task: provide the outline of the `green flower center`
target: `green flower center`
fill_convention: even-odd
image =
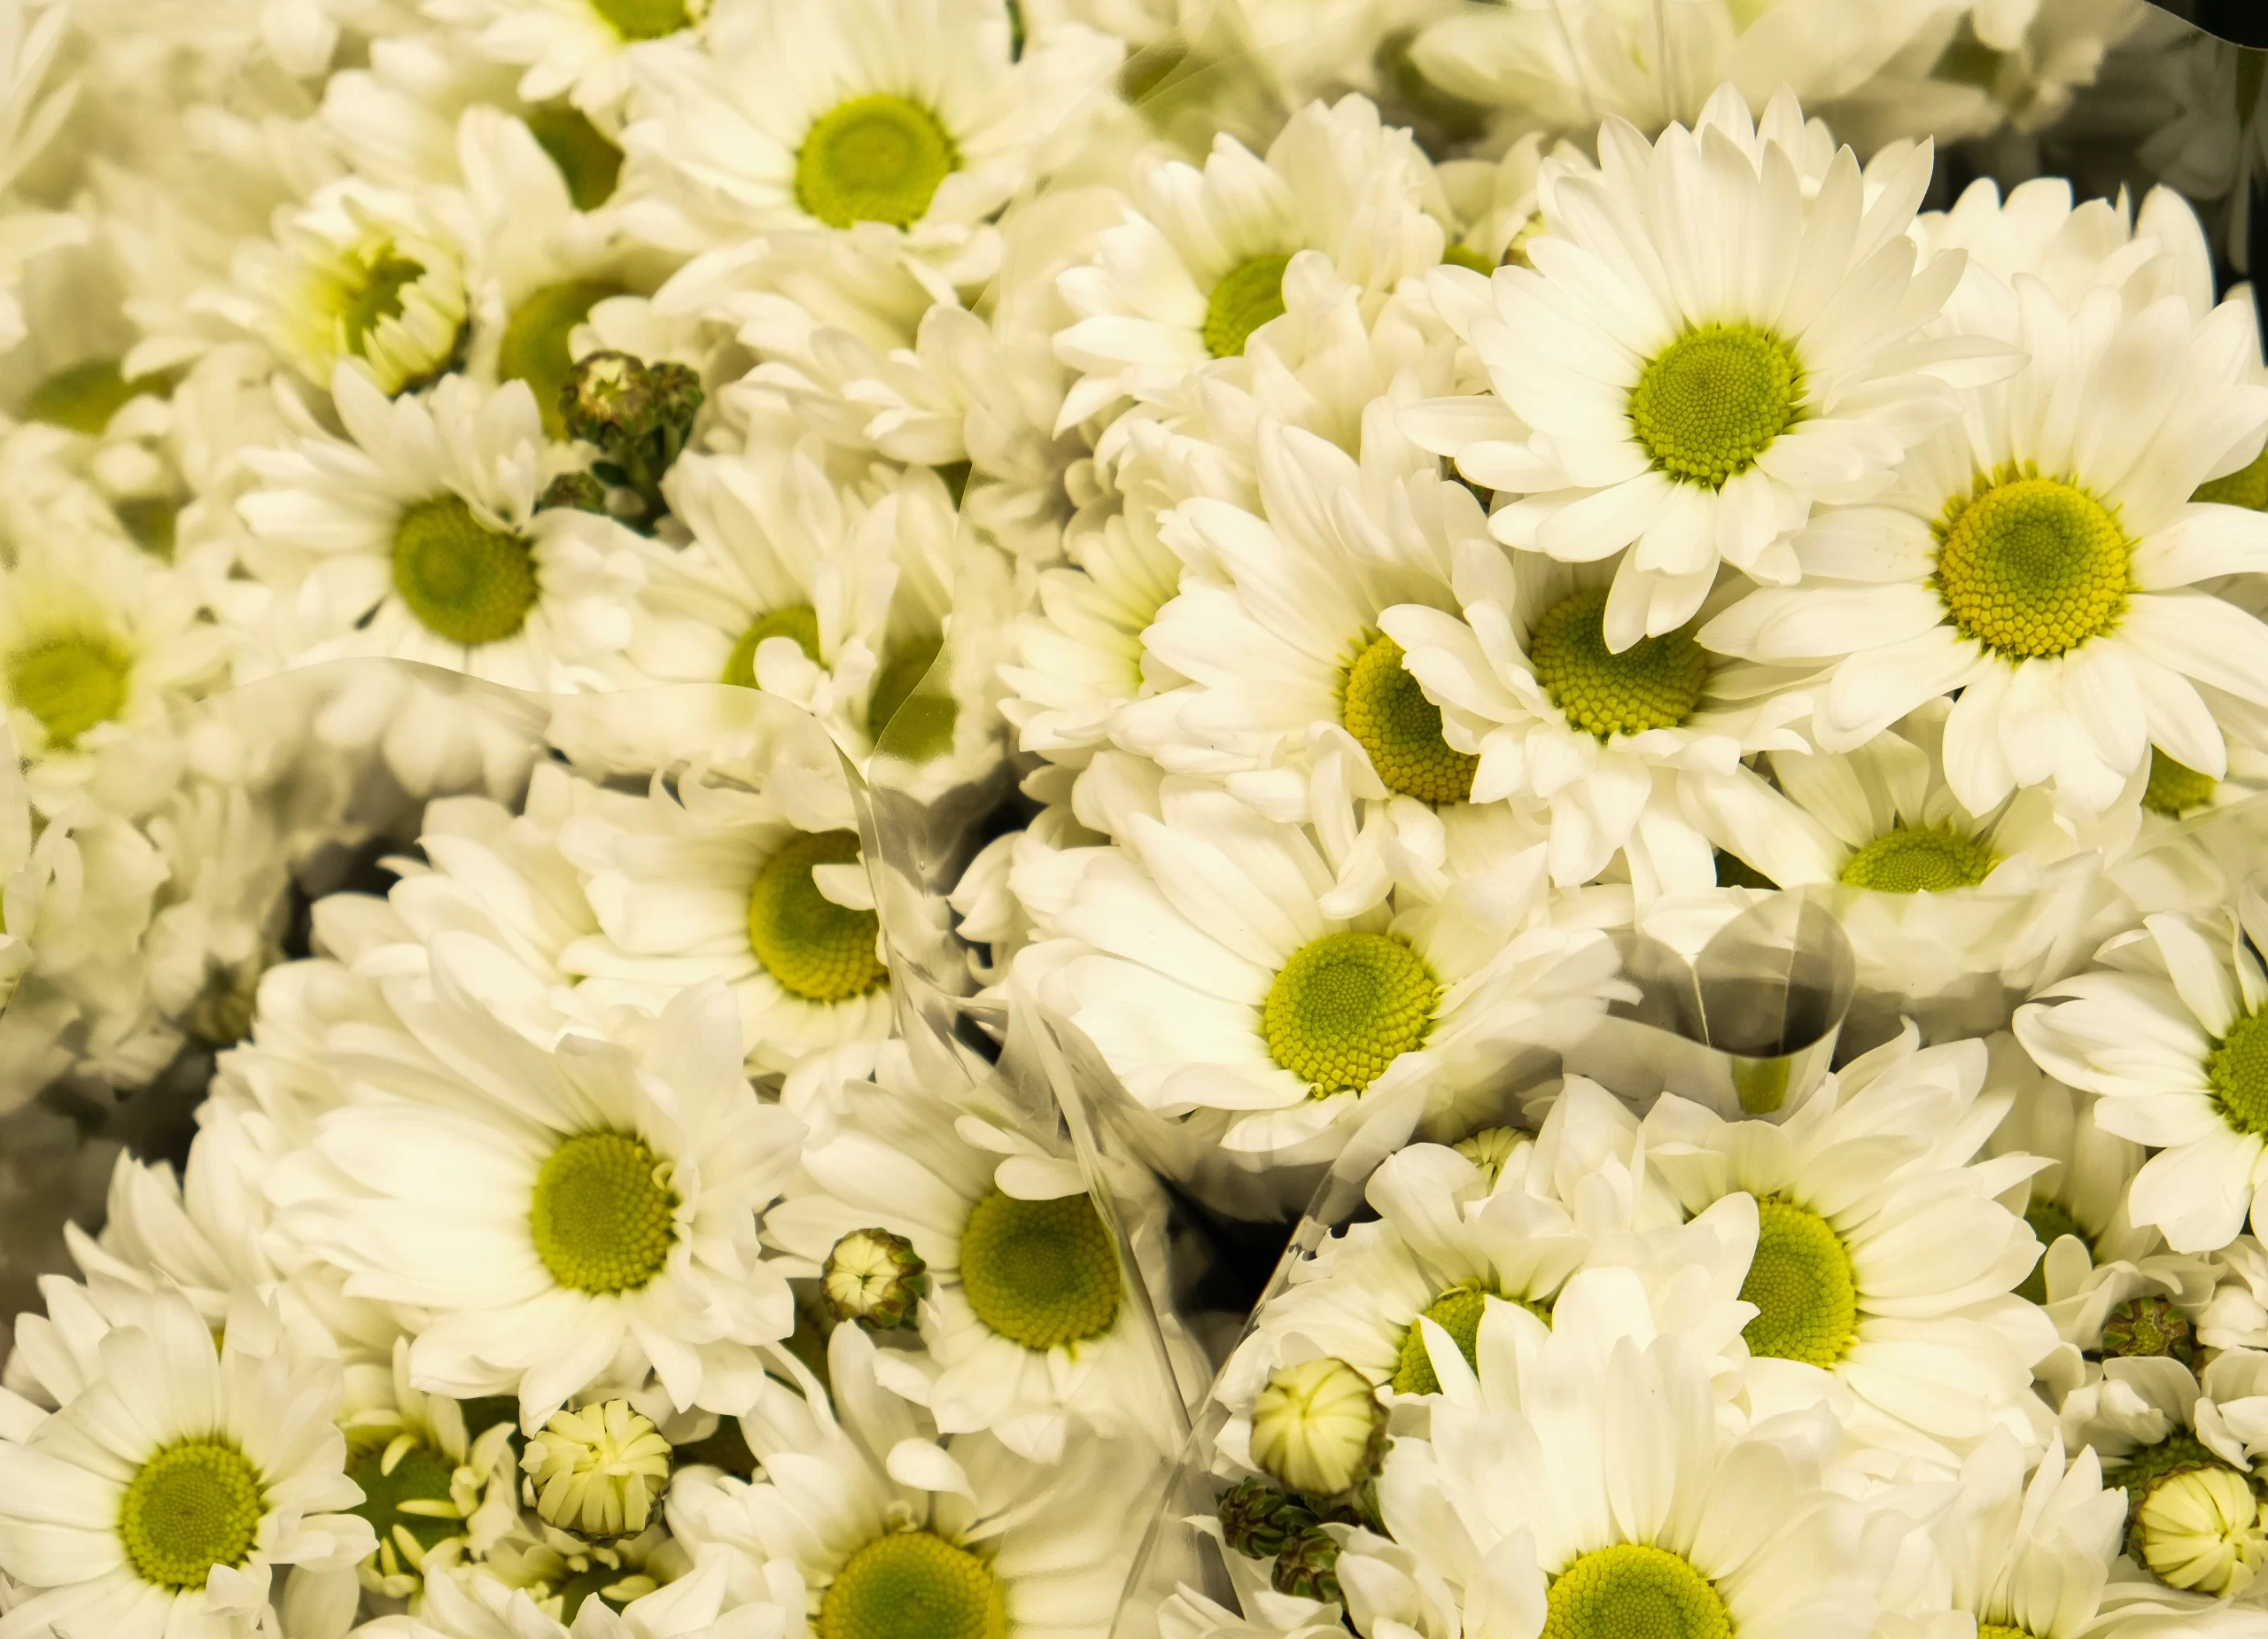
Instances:
[[[1464,245],[1452,245],[1445,249],[1441,260],[1442,263],[1468,268],[1484,275],[1492,275],[1498,264],[1481,252]]]
[[[1309,1085],[1317,1096],[1368,1088],[1399,1055],[1419,1048],[1431,1030],[1442,988],[1423,959],[1403,940],[1386,934],[1350,930],[1329,934],[1299,949],[1273,980],[1262,1007],[1262,1034],[1275,1063]]]
[[[1206,346],[1213,357],[1242,356],[1252,331],[1285,312],[1281,286],[1283,276],[1291,258],[1287,255],[1266,255],[1243,261],[1221,279],[1208,297],[1202,333]]]
[[[569,337],[599,301],[624,293],[624,287],[607,282],[579,281],[540,288],[529,295],[510,316],[500,343],[497,367],[500,380],[524,380],[535,398],[548,438],[563,440],[568,436],[560,401],[572,367]]]
[[[1725,1602],[1711,1582],[1682,1556],[1648,1544],[1621,1543],[1580,1555],[1552,1581],[1547,1594],[1547,1612],[1540,1639],[1730,1639],[1734,1630]]]
[[[2178,818],[2210,802],[2218,788],[2218,781],[2171,758],[2153,745],[2148,779],[2141,799],[2143,807],[2168,818]]]
[[[252,1463],[231,1444],[217,1438],[182,1442],[157,1452],[144,1464],[124,1491],[117,1530],[128,1563],[144,1581],[180,1590],[204,1588],[213,1567],[242,1565],[253,1548],[265,1503],[259,1475]]]
[[[106,633],[81,632],[58,634],[10,653],[4,665],[9,698],[40,722],[51,745],[68,747],[97,724],[117,719],[126,704],[133,667],[132,656]]]
[[[1899,826],[1856,851],[1840,871],[1837,880],[1849,886],[1891,893],[1941,892],[1979,885],[2000,860],[1984,842],[1952,829]]]
[[[900,96],[876,94],[855,98],[834,108],[812,125],[797,156],[795,187],[797,202],[807,214],[839,229],[865,220],[905,228],[925,215],[941,183],[960,167],[960,157],[949,134],[932,111]]]
[[[2268,447],[2261,454],[2234,473],[2206,482],[2194,492],[2192,498],[2194,501],[2233,505],[2255,510],[2268,510]]]
[[[687,27],[689,19],[684,0],[592,0],[594,10],[627,42],[662,38]]]
[[[434,634],[470,648],[501,641],[518,634],[539,596],[535,571],[528,544],[516,535],[491,529],[478,520],[462,498],[448,493],[414,504],[404,512],[395,532],[392,557],[393,585],[414,616]]]
[[[1803,373],[1789,344],[1749,325],[1713,323],[1687,331],[1645,367],[1628,400],[1628,415],[1636,439],[1658,469],[1675,479],[1716,488],[1751,468],[1759,455],[1797,417]]]
[[[879,921],[875,912],[844,906],[825,897],[814,882],[814,866],[854,863],[860,856],[858,833],[843,830],[797,835],[778,850],[757,873],[750,895],[748,923],[751,951],[768,974],[788,993],[813,1002],[835,1003],[863,995],[888,983],[888,968],[876,953]]]
[[[1573,726],[1601,739],[1680,726],[1689,720],[1698,707],[1709,673],[1709,659],[1688,627],[1642,640],[1619,653],[1609,652],[1602,631],[1608,591],[1601,587],[1577,592],[1545,611],[1537,622],[1529,644],[1529,660],[1538,680]]]
[[[869,702],[867,720],[871,731],[878,734],[895,717],[928,672],[942,650],[943,639],[941,635],[916,638],[894,652],[878,670]]]
[[[561,1286],[588,1293],[609,1293],[641,1289],[663,1270],[676,1236],[674,1214],[680,1200],[669,1184],[669,1169],[641,1139],[626,1134],[600,1131],[570,1137],[545,1161],[534,1185],[530,1222],[538,1254]]]
[[[817,1627],[819,1639],[1006,1639],[1009,1630],[1004,1591],[998,1579],[983,1560],[928,1532],[909,1532],[883,1537],[861,1548],[850,1557],[823,1596]]]
[[[2162,1295],[2147,1294],[2129,1299],[2117,1306],[2105,1319],[2097,1354],[2108,1357],[2167,1357],[2194,1370],[2197,1362],[2194,1327],[2180,1309]]]
[[[100,436],[119,410],[136,397],[146,394],[163,397],[170,388],[166,377],[154,375],[127,380],[117,360],[100,359],[84,361],[48,377],[35,387],[25,404],[23,420],[54,425],[91,436]]]
[[[401,291],[423,278],[427,271],[422,264],[399,254],[391,244],[377,247],[363,268],[361,281],[345,292],[345,305],[338,316],[346,352],[357,357],[364,356],[369,335],[384,319],[400,317],[405,308]]]
[[[1099,1336],[1115,1324],[1121,1300],[1121,1281],[1115,1245],[1089,1197],[1079,1193],[1041,1201],[1017,1199],[994,1188],[975,1204],[963,1231],[960,1249],[960,1277],[965,1294],[975,1317],[995,1332],[1029,1348],[1044,1350]]]
[[[1490,1292],[1468,1284],[1446,1291],[1423,1311],[1422,1317],[1434,1322],[1455,1341],[1468,1364],[1477,1368],[1477,1333]],[[1405,1336],[1391,1386],[1399,1394],[1437,1394],[1441,1388],[1425,1343],[1423,1329],[1413,1323]],[[1521,1297],[1509,1300],[1550,1324],[1550,1307]]]
[[[579,110],[563,101],[532,109],[524,118],[528,128],[561,173],[576,209],[588,213],[606,202],[616,192],[624,156],[622,150],[594,126]]]
[[[1402,663],[1405,650],[1390,637],[1379,636],[1369,641],[1344,674],[1341,687],[1342,720],[1347,730],[1368,754],[1380,779],[1390,790],[1435,804],[1468,801],[1479,757],[1453,750],[1443,739],[1441,713]]]
[[[2240,1019],[2207,1056],[2205,1067],[2209,1085],[2228,1125],[2239,1132],[2268,1136],[2268,1013],[2255,1013]]]
[[[1855,1341],[1856,1297],[1852,1264],[1844,1243],[1822,1216],[1784,1199],[1765,1198],[1759,1200],[1759,1232],[1756,1251],[1739,1297],[1759,1309],[1743,1332],[1753,1355],[1799,1361],[1830,1369]]]
[[[2061,1203],[2049,1197],[2035,1195],[2028,1201],[2023,1216],[2043,1249],[2043,1257],[2017,1289],[2018,1294],[2032,1303],[2044,1304],[2047,1300],[2045,1284],[2045,1251],[2059,1239],[2068,1235],[2078,1239],[2093,1253],[2093,1243],[2081,1224]]]
[[[2028,1630],[2008,1625],[1983,1623],[1977,1625],[1977,1639],[2034,1639]]]
[[[2017,475],[1980,483],[1973,499],[1953,501],[1937,532],[1940,543],[1932,582],[1957,630],[1998,655],[2015,659],[2059,655],[2111,628],[2124,611],[2131,586],[2131,546],[2112,513],[2086,492],[2062,480]]]
[[[461,1532],[462,1515],[451,1498],[455,1466],[449,1457],[418,1441],[397,1441],[368,1452],[349,1464],[348,1475],[362,1489],[365,1500],[350,1511],[369,1522],[377,1536],[379,1569],[389,1576],[419,1569],[426,1553]]]
[[[719,680],[727,684],[753,688],[759,687],[753,669],[757,648],[769,638],[781,637],[792,638],[814,664],[822,664],[817,615],[812,605],[796,605],[772,611],[758,618],[735,642]]]

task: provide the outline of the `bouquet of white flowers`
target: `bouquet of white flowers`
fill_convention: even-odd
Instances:
[[[1185,1639],[1355,1633],[1363,1639],[2268,1639],[2268,370],[2250,267],[2268,58],[2130,0],[0,0],[0,1639]]]

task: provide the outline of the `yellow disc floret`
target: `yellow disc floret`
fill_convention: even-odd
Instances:
[[[1838,880],[1846,885],[1891,893],[1940,892],[1979,885],[2000,861],[1985,843],[1950,828],[1898,826],[1857,850],[1840,871]]]
[[[960,1276],[964,1293],[975,1317],[993,1332],[1029,1348],[1044,1350],[1099,1336],[1115,1322],[1121,1300],[1121,1280],[1115,1244],[1089,1197],[1078,1194],[1042,1200],[1019,1200],[995,1188],[975,1203],[962,1233]]]
[[[1743,1332],[1754,1355],[1800,1361],[1823,1368],[1834,1366],[1856,1340],[1856,1283],[1849,1253],[1832,1226],[1820,1215],[1784,1199],[1767,1198],[1759,1200],[1759,1231],[1756,1250],[1739,1296],[1759,1310]]]
[[[857,97],[836,106],[812,124],[796,157],[794,190],[799,205],[809,214],[838,229],[864,221],[905,228],[926,215],[938,186],[961,165],[951,136],[932,111],[903,97],[884,93]]]
[[[1202,337],[1212,357],[1242,356],[1252,332],[1286,311],[1280,285],[1291,257],[1278,254],[1255,257],[1236,266],[1219,281],[1208,299]]]
[[[1273,981],[1262,1006],[1262,1035],[1276,1064],[1307,1084],[1317,1096],[1368,1088],[1400,1054],[1420,1047],[1430,1031],[1442,989],[1424,959],[1405,941],[1387,934],[1350,930],[1326,935],[1297,951]]]
[[[534,1185],[530,1223],[537,1254],[560,1286],[592,1293],[610,1293],[641,1288],[664,1269],[676,1236],[674,1216],[679,1200],[670,1183],[670,1170],[641,1140],[628,1134],[602,1131],[569,1137],[544,1163]]]
[[[1342,678],[1342,721],[1348,733],[1369,755],[1374,769],[1389,790],[1434,804],[1468,801],[1479,757],[1450,749],[1442,734],[1441,714],[1402,663],[1405,651],[1390,637],[1379,636],[1368,641]]]
[[[1576,592],[1543,612],[1537,621],[1529,643],[1529,659],[1538,680],[1573,727],[1601,739],[1682,726],[1697,711],[1710,672],[1709,659],[1688,627],[1643,640],[1617,654],[1607,650],[1603,628],[1608,590],[1602,587]]]
[[[1629,396],[1628,415],[1634,434],[1658,469],[1675,479],[1716,489],[1749,469],[1797,417],[1803,376],[1793,350],[1778,338],[1750,325],[1711,323],[1688,330],[1647,365]]]
[[[1724,1599],[1707,1578],[1682,1556],[1652,1545],[1625,1542],[1584,1553],[1571,1562],[1550,1585],[1541,1639],[1732,1639],[1734,1629]]]
[[[846,830],[798,835],[782,845],[757,871],[750,893],[748,923],[751,952],[773,980],[792,995],[814,1003],[847,1002],[888,983],[888,969],[877,952],[879,925],[877,913],[837,904],[822,894],[812,874],[816,866],[855,863],[859,858],[858,834]]]
[[[824,1593],[816,1626],[819,1639],[1006,1639],[1009,1628],[1003,1587],[985,1561],[927,1531],[894,1534],[867,1543],[851,1555]]]
[[[129,1565],[144,1581],[175,1590],[203,1589],[214,1567],[241,1565],[253,1549],[265,1502],[258,1470],[233,1444],[217,1437],[179,1442],[152,1455],[128,1482],[120,1503],[117,1533]]]
[[[413,505],[405,511],[396,529],[392,554],[392,583],[412,614],[432,633],[448,641],[474,648],[504,641],[519,633],[538,598],[536,573],[528,544],[519,537],[488,527],[475,517],[463,500],[446,493]]]
[[[2113,627],[2125,609],[2131,588],[2132,546],[2114,514],[2094,497],[2069,482],[2027,474],[2008,474],[1979,482],[1972,496],[1954,499],[1936,531],[1940,543],[1932,581],[1955,628],[1995,654],[2015,660],[2062,654]]]

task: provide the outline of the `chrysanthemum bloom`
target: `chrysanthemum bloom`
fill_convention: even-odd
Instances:
[[[2102,1459],[2107,1483],[2124,1488],[2126,1503],[2124,1543],[2127,1557],[2148,1577],[2141,1588],[2179,1611],[2200,1612],[2233,1597],[2258,1611],[2261,1571],[2268,1565],[2268,1503],[2260,1494],[2255,1464],[2268,1433],[2268,1355],[2237,1348],[2218,1355],[2199,1372],[2179,1360],[2156,1356],[2108,1358],[2097,1377],[2063,1396],[2058,1416],[2067,1443],[2091,1447]]]
[[[524,67],[517,90],[525,101],[540,105],[564,96],[576,107],[617,126],[631,82],[630,51],[643,42],[668,38],[700,26],[710,8],[709,0],[434,0],[429,9],[437,19],[465,27],[480,50],[496,60]]]
[[[374,1548],[371,1526],[351,1512],[361,1494],[345,1472],[347,1443],[332,1423],[341,1399],[339,1369],[333,1360],[300,1361],[278,1345],[272,1315],[242,1307],[221,1345],[187,1301],[170,1295],[149,1300],[138,1322],[113,1330],[99,1342],[99,1369],[50,1416],[19,1420],[12,1411],[0,1444],[0,1566],[17,1585],[10,1610],[0,1617],[0,1639],[35,1639],[58,1630],[136,1639],[245,1632],[275,1624],[282,1576],[330,1575],[353,1587],[353,1567]]]
[[[1824,667],[1815,722],[1829,750],[1851,750],[1930,698],[1955,695],[1944,735],[1946,781],[1963,807],[1983,814],[2019,787],[2050,786],[2060,806],[2085,817],[2120,801],[2156,749],[2186,768],[2216,779],[2228,767],[2225,730],[2233,710],[2268,703],[2268,624],[2201,584],[2268,565],[2268,516],[2191,497],[2204,482],[2240,468],[2258,453],[2268,417],[2256,317],[2241,297],[2202,314],[2171,262],[2163,282],[2137,274],[2119,287],[2096,283],[2065,301],[2039,276],[2019,272],[2008,286],[1977,269],[1948,314],[1953,330],[2021,347],[2030,361],[2010,380],[1974,390],[1967,412],[1915,448],[1881,502],[1819,515],[1794,545],[1800,584],[1759,588],[1703,628],[1706,644],[1758,660]],[[2151,240],[2121,248],[2146,261]]]
[[[2176,1252],[2212,1252],[2236,1238],[2250,1216],[2257,1227],[2268,1216],[2268,983],[2256,944],[2268,930],[2268,906],[2248,887],[2234,915],[2223,912],[2205,927],[2162,913],[2104,948],[2098,969],[2063,981],[2016,1015],[2017,1037],[2042,1068],[2063,1082],[2101,1095],[2093,1117],[2104,1130],[2156,1150],[2133,1178],[2127,1208],[2133,1223],[2160,1228]]]
[[[1701,1639],[1860,1639],[1875,1631],[1877,1594],[1862,1566],[1860,1508],[1823,1485],[1821,1446],[1833,1446],[1824,1418],[1781,1424],[1775,1437],[1727,1438],[1713,1415],[1707,1363],[1679,1332],[1658,1330],[1629,1271],[1602,1270],[1581,1272],[1564,1288],[1550,1332],[1533,1327],[1516,1343],[1518,1312],[1500,1306],[1480,1322],[1476,1372],[1452,1354],[1426,1438],[1396,1437],[1378,1480],[1379,1506],[1390,1540],[1349,1531],[1336,1569],[1359,1631],[1379,1632],[1430,1612],[1451,1631],[1521,1633],[1592,1639],[1666,1631]]]
[[[874,1081],[841,1080],[817,1091],[824,1115],[791,1092],[787,1100],[814,1129],[799,1172],[765,1217],[765,1236],[794,1258],[789,1273],[834,1275],[848,1244],[877,1229],[905,1239],[921,1267],[921,1293],[916,1309],[922,1354],[885,1353],[876,1366],[882,1385],[925,1405],[944,1434],[990,1431],[1013,1449],[1037,1461],[1061,1461],[1068,1440],[1091,1439],[1094,1432],[1138,1435],[1165,1402],[1140,1310],[1125,1298],[1116,1239],[1090,1199],[1084,1176],[1070,1159],[1045,1154],[994,1115],[951,1108],[920,1082],[902,1044],[889,1044],[879,1053]],[[1154,1232],[1135,1223],[1128,1230],[1147,1241]]]
[[[1216,785],[1156,773],[1122,756],[1095,764],[1082,781],[1091,800],[1117,811],[1110,824],[1121,844],[1082,856],[1068,906],[1052,919],[1052,939],[1025,950],[1018,963],[1090,1037],[1138,1102],[1169,1119],[1214,1111],[1230,1147],[1268,1151],[1318,1137],[1364,1098],[1420,1084],[1437,1111],[1502,1078],[1510,1042],[1565,1026],[1604,1005],[1614,965],[1611,946],[1596,933],[1525,925],[1542,885],[1539,858],[1509,861],[1491,874],[1449,884],[1437,899],[1408,889],[1351,917],[1325,911],[1334,876],[1324,853],[1301,828],[1270,822]]]
[[[1948,1592],[1952,1609],[1972,1616],[1980,1639],[2117,1639],[2179,1633],[2205,1639],[2234,1639],[2262,1630],[2262,1613],[2190,1599],[2120,1571],[2131,1498],[2116,1487],[2106,1491],[2102,1463],[2095,1449],[2081,1447],[2066,1458],[2062,1440],[2055,1437],[2026,1477],[2026,1452],[2014,1437],[1997,1433],[1965,1459],[1953,1503],[1929,1528],[1928,1537],[1945,1582],[1928,1577],[1906,1579],[1885,1589],[1885,1604],[1919,1624],[1944,1620],[1938,1600]]]
[[[1699,1107],[1666,1094],[1645,1119],[1649,1160],[1690,1208],[1742,1190],[1757,1199],[1760,1231],[1741,1295],[1759,1310],[1749,1325],[1745,1394],[1755,1417],[1821,1404],[1833,1408],[1864,1464],[1891,1469],[1907,1459],[1945,1467],[1997,1426],[2023,1433],[2032,1365],[2055,1346],[2053,1325],[2013,1292],[2039,1260],[2039,1244],[2024,1221],[1996,1199],[2038,1166],[2029,1156],[1972,1160],[2005,1111],[2008,1095],[1984,1090],[1987,1054],[1977,1041],[1917,1050],[1911,1025],[1907,1035],[1845,1066],[1781,1122],[1724,1121]]]
[[[1801,571],[1789,539],[1820,501],[1858,500],[1876,492],[1925,430],[1956,413],[1959,400],[1939,374],[1975,346],[1922,338],[1961,277],[1961,258],[1939,256],[1916,272],[1917,249],[1905,233],[1931,173],[1929,149],[1909,151],[1884,175],[1865,178],[1846,148],[1811,193],[1799,170],[1800,114],[1778,104],[1760,138],[1744,100],[1728,88],[1713,98],[1695,132],[1674,125],[1651,148],[1634,127],[1611,119],[1599,134],[1603,169],[1549,167],[1539,189],[1546,231],[1527,243],[1528,267],[1499,268],[1487,286],[1465,269],[1434,274],[1436,301],[1488,369],[1492,398],[1433,400],[1405,416],[1413,438],[1455,460],[1464,478],[1508,494],[1490,521],[1499,540],[1575,563],[1621,556],[1604,615],[1609,651],[1675,631],[1695,617],[1726,563],[1764,583],[1791,584]]]
[[[829,1393],[797,1364],[801,1395],[774,1381],[741,1425],[764,1478],[752,1484],[697,1468],[680,1472],[666,1505],[672,1534],[698,1559],[722,1549],[731,1566],[732,1603],[760,1602],[788,1632],[870,1639],[903,1632],[913,1610],[937,1633],[985,1636],[1027,1633],[1050,1639],[1100,1639],[1108,1632],[1144,1521],[1138,1506],[1150,1457],[1105,1440],[1081,1441],[1057,1464],[1033,1464],[983,1433],[940,1441],[922,1410],[880,1387],[875,1345],[858,1324],[837,1326],[827,1352]]]
[[[1022,183],[1048,138],[1076,148],[1058,127],[1107,78],[1122,54],[1119,42],[1074,23],[1037,30],[1017,54],[1006,6],[934,0],[859,0],[815,10],[784,0],[765,0],[711,21],[707,50],[674,42],[641,55],[633,70],[655,112],[629,127],[624,143],[632,156],[651,159],[690,221],[721,242],[753,232],[840,230],[884,260],[899,260],[944,300],[997,271],[999,237],[989,221]]]
[[[755,1222],[793,1167],[802,1124],[753,1097],[742,1075],[740,1029],[730,998],[713,987],[687,990],[656,1021],[641,1055],[579,1035],[547,1053],[493,1016],[451,970],[451,941],[435,944],[431,1001],[403,998],[405,1034],[370,1039],[337,1061],[341,1076],[361,1095],[316,1122],[312,1144],[280,1165],[269,1182],[283,1234],[347,1273],[346,1291],[432,1313],[411,1346],[410,1371],[418,1387],[459,1397],[517,1393],[530,1427],[594,1381],[641,1383],[650,1370],[677,1406],[740,1410],[761,1374],[755,1347],[791,1331],[793,1301],[784,1280],[761,1261]]]
[[[449,376],[429,398],[387,399],[359,367],[348,362],[330,380],[346,440],[307,425],[297,448],[247,453],[266,483],[238,503],[259,541],[247,548],[255,573],[273,589],[273,605],[247,638],[247,648],[273,648],[277,664],[299,664],[375,655],[418,661],[529,692],[572,692],[606,680],[600,664],[630,640],[630,599],[641,576],[632,538],[608,520],[567,508],[535,512],[545,447],[532,393],[519,381],[487,393],[462,376]]]
[[[1581,1269],[1612,1265],[1635,1270],[1669,1325],[1706,1358],[1727,1350],[1754,1311],[1737,1298],[1756,1245],[1756,1212],[1745,1198],[1729,1197],[1686,1224],[1647,1230],[1643,1183],[1620,1156],[1607,1154],[1563,1180],[1550,1176],[1541,1147],[1520,1136],[1490,1169],[1460,1149],[1420,1143],[1387,1159],[1364,1192],[1379,1219],[1350,1226],[1293,1268],[1290,1286],[1262,1305],[1214,1393],[1232,1416],[1216,1440],[1223,1453],[1244,1460],[1255,1396],[1270,1370],[1319,1349],[1401,1396],[1441,1392],[1430,1350],[1443,1337],[1474,1365],[1482,1316],[1497,1304],[1512,1304],[1548,1327],[1560,1287]],[[1588,1098],[1611,1101],[1604,1090],[1572,1078],[1547,1120],[1548,1144],[1558,1150],[1570,1114]]]
[[[1058,287],[1076,319],[1054,338],[1057,355],[1082,374],[1065,399],[1057,424],[1068,427],[1122,403],[1169,393],[1210,361],[1241,356],[1253,332],[1284,313],[1286,268],[1301,252],[1317,251],[1372,317],[1399,282],[1441,262],[1449,211],[1431,165],[1407,130],[1386,127],[1369,99],[1350,96],[1332,107],[1314,103],[1294,113],[1262,157],[1223,133],[1201,168],[1161,155],[1136,161],[1127,219],[1099,237],[1093,260],[1058,275]]]
[[[1379,626],[1405,656],[1403,665],[1437,710],[1446,746],[1470,765],[1470,796],[1480,804],[1534,804],[1548,825],[1550,878],[1563,889],[1589,882],[1618,860],[1640,897],[1716,884],[1710,836],[1699,827],[1712,787],[1741,781],[1744,756],[1805,746],[1793,724],[1810,709],[1805,696],[1780,687],[1786,680],[1704,649],[1690,624],[1613,650],[1604,631],[1613,593],[1601,566],[1564,563],[1534,552],[1466,551],[1457,556],[1453,595],[1463,618],[1425,604],[1400,604],[1379,616]]]
[[[781,767],[756,792],[687,773],[672,792],[657,781],[643,804],[613,804],[573,821],[563,836],[564,851],[586,874],[584,889],[599,928],[566,946],[559,962],[592,995],[657,1012],[685,985],[713,977],[728,985],[752,1064],[781,1070],[809,1053],[887,1035],[891,1025],[889,976],[854,816],[837,771]]]
[[[351,179],[331,185],[300,210],[278,220],[276,239],[248,241],[237,252],[232,276],[238,290],[216,298],[220,310],[262,337],[317,387],[329,386],[342,363],[361,362],[382,392],[391,394],[430,385],[452,368],[464,343],[468,313],[464,264],[473,236],[462,200],[439,190],[401,195]]]

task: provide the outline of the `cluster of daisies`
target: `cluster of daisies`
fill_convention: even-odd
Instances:
[[[20,1301],[0,1384],[0,1639],[1103,1639],[1193,1418],[1223,1577],[1134,1614],[1175,1637],[1356,1629],[1369,1639],[2051,1639],[2267,1632],[2268,1255],[2246,1231],[2268,1178],[2268,902],[2247,881],[2268,770],[2268,376],[2251,294],[2222,280],[2263,149],[2256,71],[2125,0],[0,0],[0,1281]],[[1853,1059],[1767,1119],[1536,1068],[1783,889],[1829,908],[1854,956]],[[1307,1247],[1208,1391],[1176,1209],[1263,1218],[1399,1130],[1362,1222]],[[2105,199],[2034,175],[2074,125],[2172,184]]]

